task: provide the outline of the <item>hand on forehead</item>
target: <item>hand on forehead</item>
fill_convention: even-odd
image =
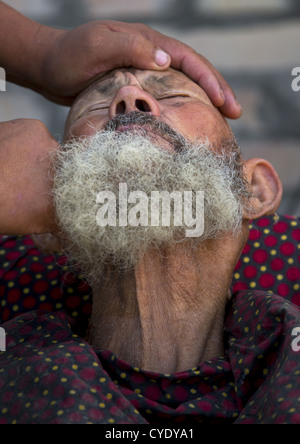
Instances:
[[[150,113],[170,126],[175,130],[191,141],[208,137],[214,143],[218,143],[225,138],[231,136],[231,131],[225,119],[218,109],[214,107],[204,90],[182,73],[171,68],[166,71],[160,72],[148,70],[126,69],[118,69],[102,75],[79,95],[72,107],[66,125],[65,138],[76,137],[91,135],[98,131],[103,130],[107,123],[118,114],[124,114],[137,111]]]

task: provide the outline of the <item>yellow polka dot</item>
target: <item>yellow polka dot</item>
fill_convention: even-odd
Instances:
[[[105,403],[99,403],[99,407],[101,408],[105,408],[106,407]]]
[[[57,371],[59,367],[57,366],[53,366],[52,369],[53,371]]]
[[[273,256],[277,255],[277,251],[273,249],[273,250],[270,251],[270,254]]]
[[[195,408],[195,405],[191,403],[189,404],[188,404],[190,408]]]
[[[254,245],[255,248],[259,248],[260,247],[260,243],[259,242],[255,242]]]
[[[36,280],[37,279],[41,279],[42,278],[42,274],[39,273],[35,275]]]
[[[191,394],[195,394],[198,392],[194,389],[191,389],[190,392]]]
[[[29,408],[31,405],[31,403],[29,402],[25,404],[25,408]]]
[[[4,414],[6,414],[8,410],[7,408],[4,408],[0,411]]]
[[[78,370],[78,365],[74,364],[73,366],[72,364],[72,369],[74,370]]]
[[[283,240],[283,241],[287,240],[288,236],[287,238],[287,235],[283,235],[281,236],[281,240]]]
[[[280,274],[278,275],[277,276],[277,280],[281,281],[282,280],[284,279],[284,276]]]
[[[293,258],[289,258],[288,261],[289,264],[293,264],[294,263],[294,259]]]
[[[267,270],[267,267],[265,266],[261,266],[260,269],[263,273],[264,272]]]
[[[14,282],[12,281],[11,280],[8,284],[8,287],[11,288],[14,286]]]
[[[255,288],[256,286],[256,282],[251,282],[250,285],[251,288]]]
[[[235,273],[234,276],[235,279],[239,279],[240,278],[240,274],[239,273]]]
[[[81,411],[84,411],[86,409],[84,405],[79,405],[78,409]]]
[[[109,393],[106,395],[107,399],[112,399],[112,397],[113,397],[111,393]]]
[[[120,376],[122,379],[125,379],[127,375],[125,374],[127,373],[121,373]]]
[[[106,378],[102,377],[101,379],[100,377],[100,382],[103,383],[106,381]]]
[[[299,290],[300,286],[299,284],[295,284],[293,287],[294,290]]]
[[[262,231],[266,234],[269,234],[270,232],[270,230],[269,229],[265,229]]]
[[[38,378],[40,377],[36,377],[34,380],[34,383],[38,383],[40,379]]]
[[[61,382],[64,383],[66,383],[68,381],[67,378],[61,378]]]
[[[250,258],[248,257],[244,257],[243,260],[243,262],[248,263],[250,262]]]
[[[134,391],[135,393],[140,394],[141,392],[141,390],[139,389],[135,389]]]
[[[266,376],[269,372],[269,370],[268,369],[264,369],[263,372],[264,375]]]
[[[108,423],[112,424],[116,421],[114,419],[110,418],[109,420],[108,418]]]
[[[249,331],[249,327],[245,327],[244,331],[246,332],[244,333],[248,333]]]
[[[69,393],[71,395],[76,395],[76,391],[74,390],[70,390]]]
[[[261,329],[261,325],[259,323],[257,326],[257,331],[260,331]]]
[[[60,410],[57,412],[57,416],[62,416],[64,413],[64,411],[62,410]]]
[[[67,292],[70,294],[74,293],[74,290],[72,288],[68,288]]]

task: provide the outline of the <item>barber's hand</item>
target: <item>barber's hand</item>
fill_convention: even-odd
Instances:
[[[99,74],[117,68],[133,66],[138,69],[164,70],[170,66],[183,72],[202,87],[206,92],[215,106],[219,107],[225,116],[233,119],[240,118],[242,111],[235,99],[233,91],[221,75],[206,59],[184,44],[155,31],[143,24],[134,24],[112,21],[94,21],[70,31],[58,31],[56,36],[52,37],[42,65],[41,74],[43,94],[49,98],[61,104],[70,105],[77,94]],[[161,49],[170,55],[164,54]]]
[[[0,123],[0,235],[18,235],[50,232],[54,231],[54,215],[51,198],[50,156],[53,151],[57,150],[59,146],[41,121],[23,119]]]

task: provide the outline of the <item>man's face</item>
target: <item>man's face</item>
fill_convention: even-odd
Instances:
[[[79,96],[73,105],[66,124],[65,139],[72,137],[90,136],[104,129],[109,121],[116,117],[128,114],[134,111],[146,112],[168,125],[177,132],[190,141],[202,140],[208,138],[213,146],[218,146],[223,140],[232,136],[231,131],[225,119],[218,110],[212,104],[203,89],[188,78],[182,73],[172,69],[162,72],[132,69],[119,69],[102,76]],[[121,131],[129,128],[119,127],[117,130]]]
[[[249,198],[249,190],[244,178],[240,152],[229,127],[220,113],[211,103],[202,89],[179,72],[171,70],[162,73],[129,69],[114,71],[102,77],[78,97],[70,112],[66,126],[65,136],[66,142],[56,159],[53,194],[57,215],[70,257],[74,259],[92,282],[99,271],[106,264],[113,264],[123,270],[131,269],[148,249],[173,244],[187,240],[186,228],[192,228],[200,226],[201,206],[194,198],[198,193],[204,193],[203,234],[190,240],[189,246],[197,246],[224,233],[231,233],[241,228],[245,201]],[[177,205],[170,205],[166,212],[158,208],[153,218],[153,193],[167,193],[169,197],[174,192],[182,198],[188,194],[194,196],[190,206],[184,199]],[[120,184],[126,191],[126,220],[124,224],[124,203],[120,191]],[[163,222],[164,216],[168,216],[168,223]]]

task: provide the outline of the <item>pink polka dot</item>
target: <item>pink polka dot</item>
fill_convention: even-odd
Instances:
[[[257,221],[257,225],[260,227],[266,227],[270,225],[270,220],[267,218],[262,218]]]
[[[275,282],[275,278],[270,274],[265,274],[261,276],[259,280],[260,285],[264,288],[269,288],[273,286]]]
[[[276,258],[272,260],[271,265],[272,270],[277,271],[281,271],[284,266],[284,261],[280,258]]]
[[[32,280],[32,275],[31,275],[28,273],[24,273],[24,274],[20,276],[19,280],[19,284],[23,286],[25,286],[29,284]]]
[[[300,307],[300,293],[297,293],[293,296],[292,301],[295,305],[296,305]]]
[[[266,251],[260,249],[254,252],[253,257],[254,261],[260,264],[265,263],[267,261],[268,255]]]
[[[277,243],[278,241],[276,237],[274,236],[269,236],[264,239],[264,244],[265,242],[266,246],[270,247],[274,247]]]
[[[13,304],[19,301],[21,297],[21,291],[18,289],[12,289],[9,293],[7,297],[7,299],[8,303]]]
[[[287,255],[293,255],[291,254],[295,253],[295,246],[291,243],[287,242],[282,245],[281,244],[280,250],[282,254]]]
[[[257,269],[253,266],[247,266],[246,268],[245,266],[244,272],[244,276],[247,278],[252,278],[256,276],[257,274]]]
[[[299,229],[295,229],[292,234],[292,236],[295,240],[300,242],[300,229],[298,228]]]
[[[254,229],[250,231],[249,236],[249,240],[253,241],[258,240],[261,236],[261,232],[259,230],[255,229]]]
[[[289,293],[289,289],[288,285],[284,284],[280,284],[278,287],[277,291],[278,295],[279,295],[283,297],[287,297]]]
[[[287,278],[292,281],[295,282],[300,280],[300,269],[295,267],[291,267],[287,272]]]
[[[283,233],[287,231],[288,227],[288,224],[285,222],[279,222],[275,224],[273,228],[275,232],[279,233]]]

